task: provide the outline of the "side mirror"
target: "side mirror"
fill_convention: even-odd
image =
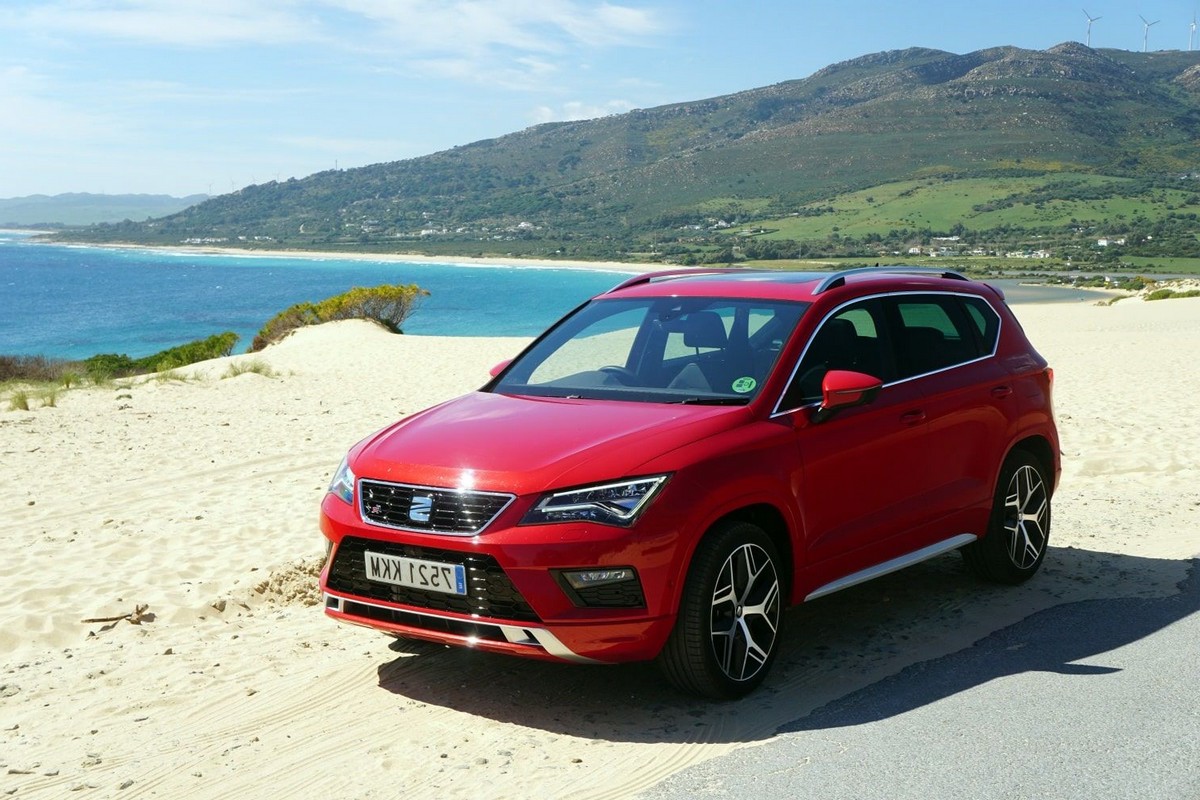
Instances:
[[[513,359],[506,359],[493,366],[489,371],[490,376],[494,378],[510,365]]]
[[[812,415],[813,423],[821,422],[843,409],[871,403],[882,387],[882,382],[879,378],[863,373],[845,370],[831,370],[825,374],[822,383],[822,402]]]

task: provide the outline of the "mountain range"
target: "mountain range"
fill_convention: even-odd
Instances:
[[[67,193],[55,195],[34,195],[11,198],[0,198],[0,225],[15,226],[73,226],[120,222],[126,220],[144,220],[173,214],[187,207],[208,199],[208,195],[193,195],[180,198],[166,195],[136,194],[117,195],[82,193]]]
[[[792,216],[838,197],[900,181],[1024,176],[1085,175],[1164,182],[1200,175],[1200,52],[1137,52],[1089,48],[1071,41],[1041,52],[1000,46],[963,55],[919,47],[873,54],[829,66],[808,77],[724,96],[588,120],[551,123],[417,158],[245,187],[152,221],[103,225],[79,234],[87,238],[156,243],[203,240],[290,247],[567,255],[620,255],[675,239],[720,220],[748,221]]]

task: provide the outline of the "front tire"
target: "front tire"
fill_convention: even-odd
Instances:
[[[666,678],[682,691],[715,699],[735,699],[748,693],[761,684],[776,656],[779,647],[784,599],[778,552],[773,542],[760,527],[746,522],[729,521],[716,526],[698,546],[684,585],[676,624],[658,659]]]
[[[1017,585],[1027,580],[1036,573],[1045,557],[1050,527],[1051,486],[1040,461],[1026,451],[1018,450],[1012,452],[1002,468],[995,494],[988,530],[984,538],[962,548],[964,559],[969,568],[984,580]]]

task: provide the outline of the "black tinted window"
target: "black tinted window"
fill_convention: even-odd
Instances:
[[[899,377],[904,378],[929,373],[981,357],[980,336],[956,297],[932,295],[898,298],[894,300],[896,315],[896,349]]]
[[[979,334],[980,347],[983,354],[988,355],[995,351],[999,334],[1000,320],[995,310],[983,298],[973,297],[961,297],[957,298],[964,308],[971,323]]]
[[[876,300],[867,300],[844,308],[826,319],[814,334],[781,404],[781,409],[787,410],[822,400],[822,380],[829,370],[848,370],[868,374],[887,381],[891,372],[885,349],[886,345],[879,332],[884,328],[881,304]]]

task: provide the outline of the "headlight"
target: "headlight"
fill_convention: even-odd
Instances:
[[[588,521],[625,527],[632,525],[657,494],[667,479],[667,474],[568,490],[544,495],[523,519],[521,524],[539,524],[559,522]]]
[[[355,477],[349,466],[347,456],[342,461],[334,475],[328,490],[346,503],[353,504],[353,498]]]

